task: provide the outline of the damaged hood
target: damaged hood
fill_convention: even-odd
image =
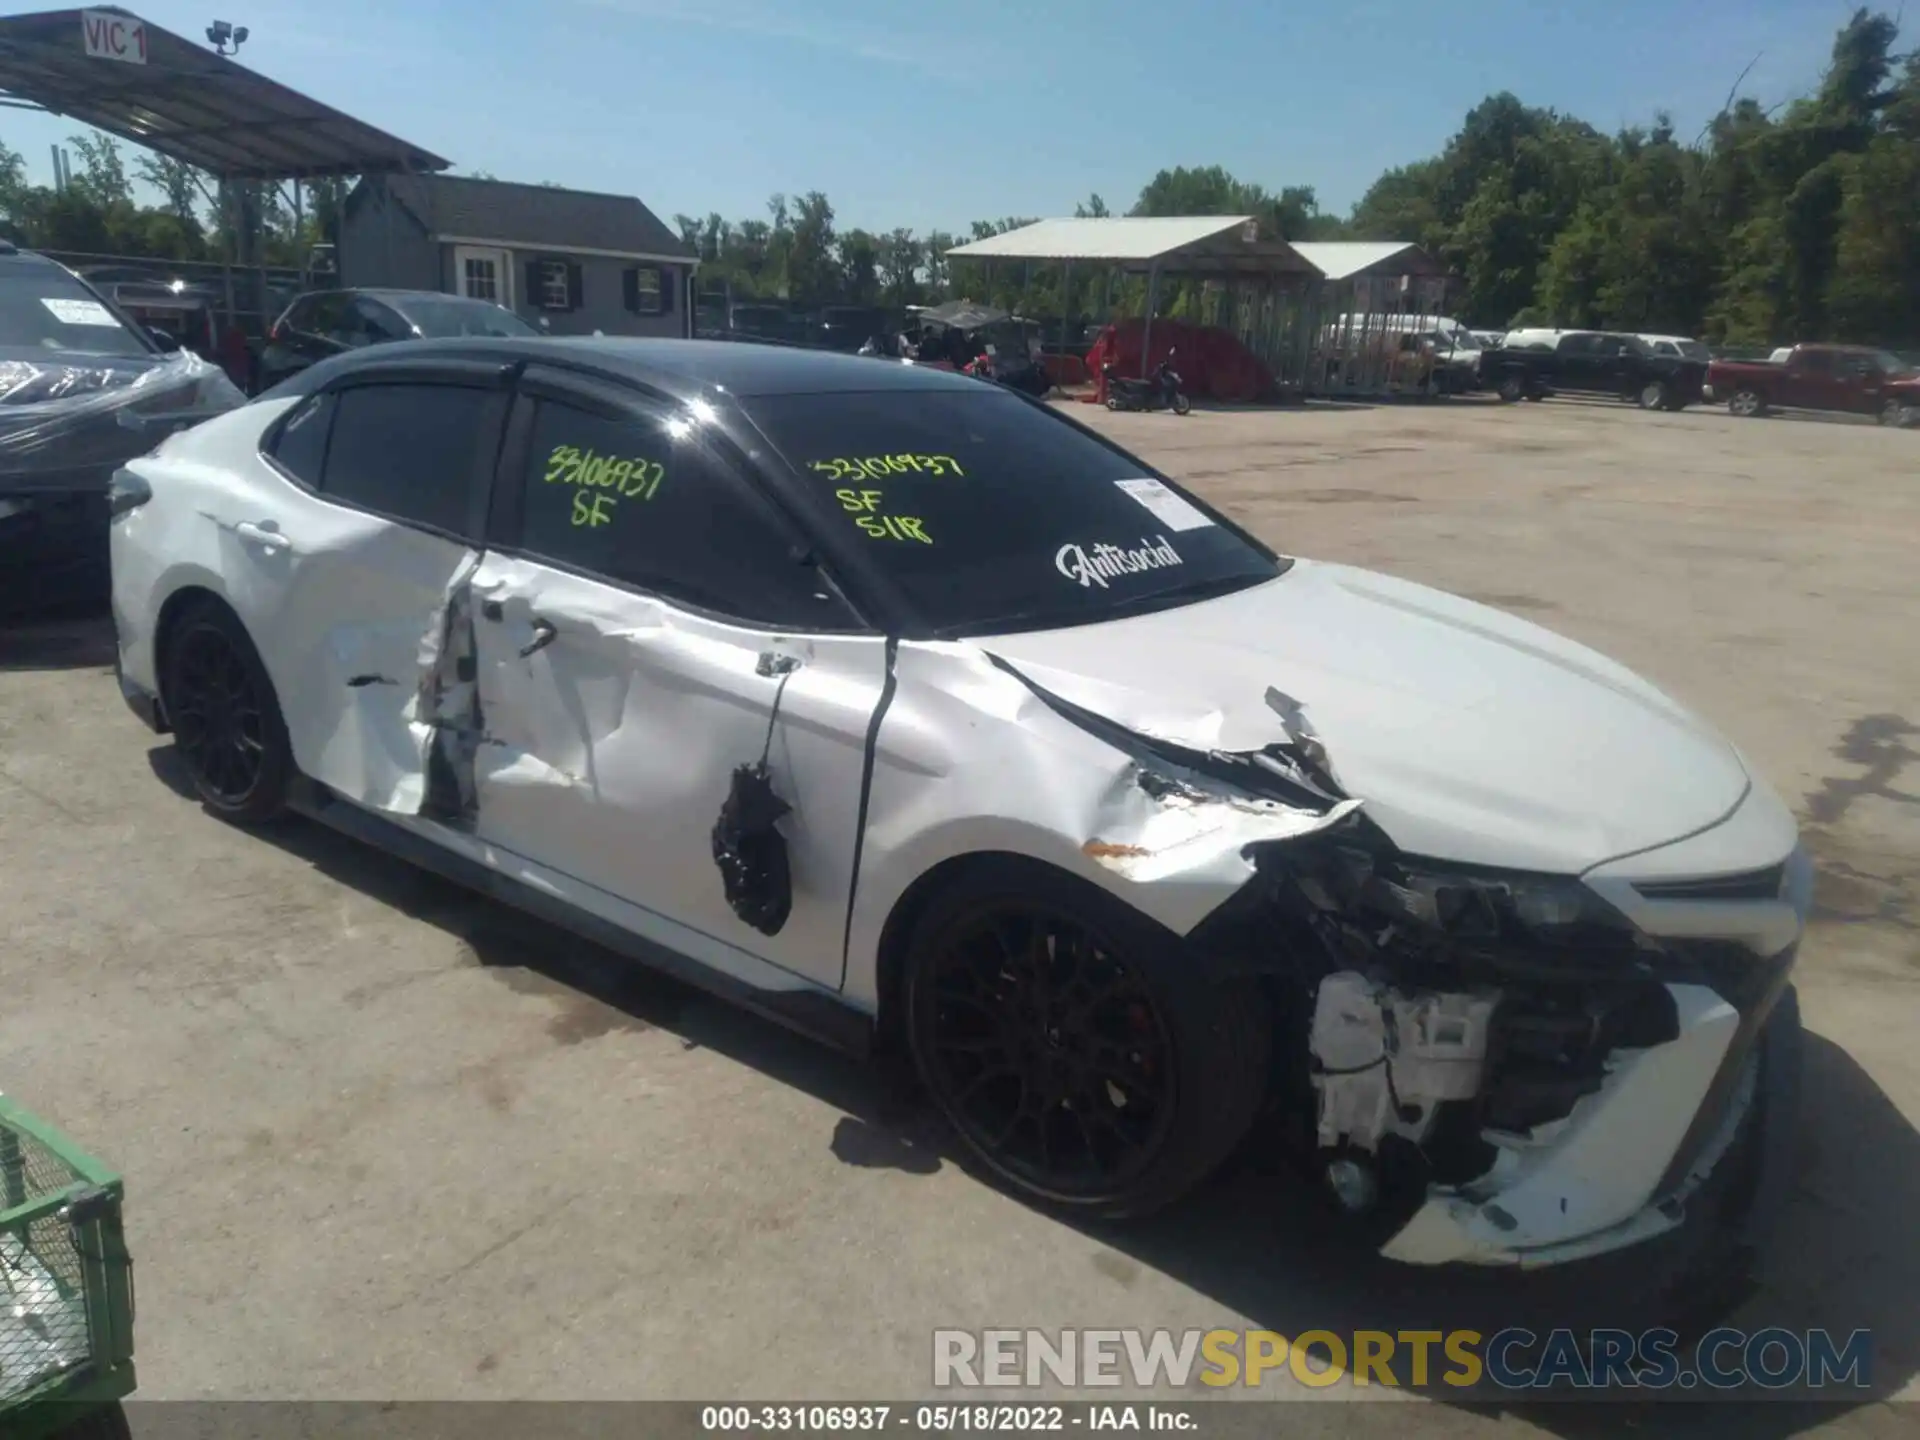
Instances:
[[[1499,611],[1415,584],[1344,566],[1298,561],[1280,578],[1232,595],[1142,616],[1068,629],[979,638],[976,643],[1046,691],[1142,734],[1201,750],[1248,752],[1291,738],[1267,691],[1291,701],[1324,747],[1331,773],[1402,850],[1434,859],[1567,874],[1709,828],[1736,808],[1751,783],[1737,752],[1701,720],[1631,672],[1589,649]]]

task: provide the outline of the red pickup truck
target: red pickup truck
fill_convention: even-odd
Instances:
[[[1874,414],[1883,425],[1908,425],[1920,420],[1920,369],[1885,351],[1867,347],[1807,344],[1794,347],[1782,361],[1759,362],[1716,360],[1708,368],[1703,395],[1708,401],[1724,401],[1733,415],[1757,418],[1778,407]]]

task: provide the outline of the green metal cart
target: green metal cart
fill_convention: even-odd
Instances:
[[[136,1388],[131,1344],[134,1304],[131,1264],[122,1233],[123,1180],[73,1145],[63,1134],[0,1095],[0,1433],[8,1440],[37,1440],[77,1428],[111,1434],[125,1429],[118,1402]]]

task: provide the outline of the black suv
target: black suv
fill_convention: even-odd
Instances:
[[[1707,366],[1704,361],[1658,354],[1636,335],[1601,331],[1520,331],[1509,333],[1499,348],[1485,352],[1481,364],[1482,383],[1491,385],[1503,401],[1538,400],[1554,394],[1581,394],[1617,397],[1649,410],[1680,410],[1700,399]]]
[[[258,389],[265,390],[322,359],[369,345],[420,338],[525,337],[542,333],[513,312],[493,302],[441,293],[367,288],[314,292],[296,297],[271,328],[258,367]]]

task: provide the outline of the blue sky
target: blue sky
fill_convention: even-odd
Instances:
[[[1611,129],[1671,109],[1684,137],[1695,135],[1747,61],[1761,54],[1744,90],[1771,104],[1813,85],[1854,0],[1348,0],[1310,5],[1274,0],[475,0],[126,0],[145,19],[195,38],[215,15],[252,28],[241,62],[454,160],[457,170],[636,194],[657,212],[764,217],[768,194],[821,189],[833,200],[840,226],[962,229],[974,217],[1066,214],[1091,191],[1121,212],[1160,166],[1222,164],[1245,181],[1315,185],[1324,206],[1344,212],[1383,168],[1435,153],[1478,99],[1503,88]],[[57,118],[0,109],[0,135],[43,181],[50,175],[49,145],[76,127]]]

